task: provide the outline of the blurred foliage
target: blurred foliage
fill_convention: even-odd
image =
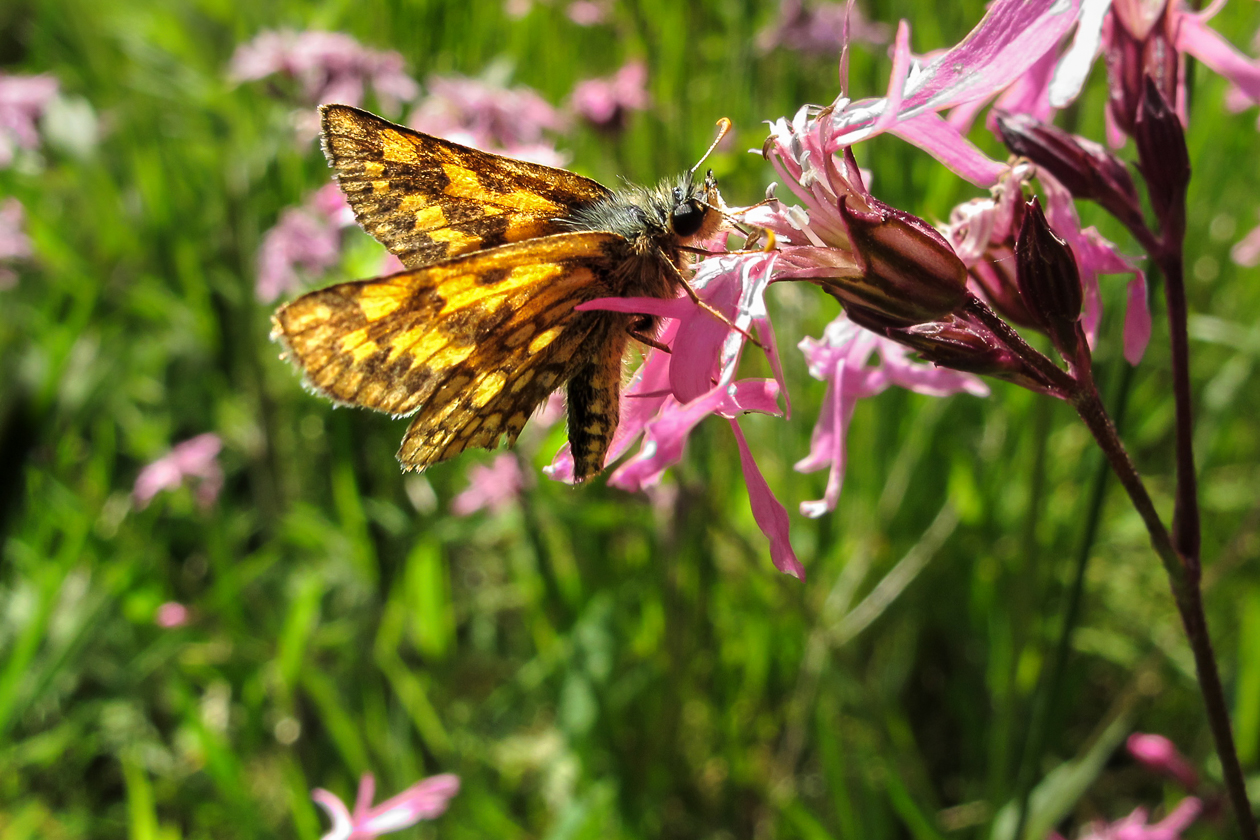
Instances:
[[[459,519],[445,513],[479,454],[405,477],[392,457],[404,424],[311,397],[268,340],[269,309],[253,293],[261,233],[329,176],[315,144],[295,142],[288,104],[259,83],[232,85],[225,72],[234,48],[266,28],[331,29],[404,55],[412,75],[501,72],[559,105],[578,81],[644,58],[655,105],[615,138],[577,126],[559,140],[577,170],[606,182],[649,181],[692,164],[722,115],[736,121],[738,149],[760,147],[763,122],[836,97],[837,60],[754,46],[776,11],[769,2],[619,3],[609,24],[581,29],[553,2],[513,20],[498,2],[9,0],[0,11],[0,67],[56,75],[71,106],[50,126],[41,155],[0,173],[0,192],[22,200],[37,255],[0,299],[0,838],[318,837],[327,823],[308,798],[314,786],[351,798],[360,773],[374,771],[383,797],[432,772],[459,772],[464,786],[447,815],[398,836],[461,838],[920,838],[988,836],[1029,760],[1055,815],[1114,818],[1174,794],[1112,748],[1132,728],[1165,733],[1214,775],[1189,652],[1138,518],[1115,489],[1107,495],[1064,689],[1052,709],[1045,755],[1022,756],[1033,698],[1058,635],[1098,455],[1067,409],[998,383],[991,398],[935,400],[894,391],[859,406],[850,437],[852,458],[838,512],[815,522],[795,515],[796,504],[820,496],[825,476],[795,474],[823,395],[791,346],[835,316],[834,303],[806,287],[774,288],[771,299],[793,399],[791,421],[749,417],[744,426],[769,481],[793,512],[793,539],[810,578],[803,584],[775,572],[750,513],[730,432],[706,423],[661,491],[644,499],[593,484],[577,490],[541,479],[511,510]],[[1190,295],[1210,614],[1246,769],[1254,781],[1260,759],[1260,387],[1260,282],[1228,260],[1228,248],[1256,219],[1255,117],[1223,110],[1224,82],[1199,68],[1193,92]],[[880,198],[932,220],[976,192],[901,140],[886,136],[858,150]],[[1160,331],[1130,393],[1126,437],[1163,510],[1170,510],[1172,401]],[[222,435],[227,484],[215,507],[201,511],[187,487],[138,510],[129,495],[139,469],[181,440],[209,430]],[[912,19],[916,50],[954,44],[981,17],[981,2],[924,5],[888,0],[865,4],[872,19]],[[756,154],[722,152],[712,161],[730,203],[756,202],[773,175]],[[1097,361],[1104,383],[1116,384],[1122,287],[1112,283]],[[859,96],[882,92],[889,64],[882,48],[856,49],[850,87]],[[1258,24],[1255,4],[1234,3],[1214,23],[1242,45]],[[1099,71],[1073,119],[1079,132],[1102,136]],[[523,439],[521,453],[535,468],[549,461],[563,434],[556,428]],[[193,609],[189,626],[161,630],[152,616],[169,599]],[[1086,206],[1082,215],[1122,242],[1117,228]]]

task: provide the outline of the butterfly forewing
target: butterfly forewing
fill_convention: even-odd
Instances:
[[[324,149],[360,225],[409,267],[416,268],[461,254],[563,232],[557,220],[568,216],[574,208],[608,195],[609,191],[596,182],[567,171],[486,153],[398,126],[366,112],[342,104],[322,107]]]

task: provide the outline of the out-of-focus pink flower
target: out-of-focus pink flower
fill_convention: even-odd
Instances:
[[[1149,769],[1159,774],[1167,776],[1179,783],[1185,790],[1192,792],[1197,789],[1199,782],[1198,774],[1185,757],[1181,755],[1172,741],[1162,735],[1145,733],[1132,733],[1127,740],[1126,746],[1131,755]]]
[[[644,62],[632,62],[625,65],[612,76],[607,78],[582,81],[574,89],[571,99],[573,110],[591,124],[601,129],[616,130],[623,128],[630,111],[645,109],[651,100],[646,89],[647,71]]]
[[[1195,821],[1202,811],[1202,802],[1194,797],[1186,797],[1163,820],[1155,824],[1148,824],[1148,811],[1144,808],[1137,808],[1129,815],[1113,823],[1093,822],[1077,840],[1179,840],[1183,832]],[[1057,832],[1053,832],[1048,840],[1065,840]]]
[[[16,148],[33,149],[38,146],[39,138],[37,123],[47,106],[58,93],[59,85],[57,79],[49,75],[21,76],[0,72],[0,168],[6,167],[12,162]]]
[[[205,509],[216,501],[224,481],[224,474],[216,459],[223,445],[218,435],[213,433],[205,433],[176,445],[168,454],[145,466],[138,475],[133,490],[133,496],[139,508],[144,508],[160,491],[178,489],[186,479],[198,479],[194,492],[197,502]]]
[[[336,183],[330,183],[310,195],[302,205],[284,210],[275,226],[265,233],[258,255],[258,272],[255,291],[259,301],[269,303],[284,294],[298,290],[302,285],[303,275],[308,280],[318,278],[336,264],[340,256],[341,230],[354,224],[353,213]]]
[[[822,500],[802,502],[799,511],[806,517],[817,518],[835,509],[841,491],[847,456],[845,440],[857,401],[880,393],[895,385],[924,395],[940,397],[962,392],[983,397],[990,391],[980,379],[972,375],[913,361],[906,347],[859,327],[842,314],[828,325],[821,339],[807,337],[798,345],[805,356],[811,376],[828,384],[818,420],[812,435],[810,454],[794,466],[798,471],[807,473],[828,467],[830,473]],[[877,357],[879,365],[869,364]]]
[[[518,458],[510,453],[497,454],[489,466],[475,463],[468,472],[469,486],[452,500],[451,513],[457,516],[466,516],[482,509],[497,513],[508,507],[520,494],[526,485],[526,474],[522,471]]]
[[[781,0],[778,19],[775,24],[758,35],[757,42],[759,48],[766,51],[779,47],[810,53],[838,56],[848,37],[848,43],[863,42],[874,45],[887,44],[892,30],[886,23],[868,21],[858,5],[841,2],[818,2],[807,7],[803,0]]]
[[[1248,232],[1231,250],[1231,258],[1237,264],[1244,267],[1253,267],[1260,264],[1260,225]]]
[[[171,629],[186,625],[191,620],[191,612],[188,607],[180,603],[171,601],[163,603],[158,607],[154,619],[155,624],[164,629]]]
[[[559,131],[565,124],[560,114],[535,91],[523,86],[509,88],[487,81],[459,76],[433,76],[426,81],[428,94],[410,115],[408,124],[415,129],[484,150],[554,166],[562,165],[565,159],[544,139],[544,131]]]
[[[611,10],[609,3],[593,0],[575,0],[566,8],[566,13],[570,20],[577,25],[587,27],[596,25],[606,22],[610,16]]]
[[[0,202],[0,289],[11,288],[17,279],[16,273],[6,266],[5,262],[29,258],[33,252],[31,242],[25,231],[25,214],[23,206],[17,198],[9,197]]]
[[[238,47],[230,63],[229,74],[237,82],[257,80],[274,75],[289,77],[298,83],[300,100],[305,104],[338,103],[358,106],[363,104],[366,86],[370,85],[387,110],[397,110],[400,103],[413,100],[419,91],[418,84],[403,71],[404,61],[398,52],[371,50],[347,34],[321,31],[298,32],[282,30],[262,32],[249,42]]]
[[[446,811],[450,800],[459,790],[460,784],[458,776],[451,774],[442,774],[425,779],[392,798],[374,807],[371,804],[375,791],[374,776],[370,773],[362,775],[353,814],[337,796],[323,789],[314,789],[311,798],[327,812],[332,822],[332,829],[320,840],[367,840],[411,826],[422,820],[433,819]]]

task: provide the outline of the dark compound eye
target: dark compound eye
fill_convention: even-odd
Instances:
[[[705,207],[695,200],[684,203],[680,203],[676,205],[671,214],[671,223],[674,234],[683,237],[688,237],[699,231],[704,221],[705,213]]]

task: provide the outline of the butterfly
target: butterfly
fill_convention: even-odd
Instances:
[[[322,105],[322,148],[361,227],[400,259],[407,270],[390,276],[338,284],[302,295],[274,313],[272,334],[304,374],[309,387],[335,401],[411,418],[397,457],[405,469],[422,469],[476,447],[495,449],[503,438],[513,445],[529,417],[557,388],[566,388],[569,439],[576,482],[601,472],[618,422],[623,360],[631,338],[656,347],[654,317],[610,311],[580,311],[575,307],[598,298],[643,296],[671,299],[690,289],[685,278],[693,251],[723,227],[723,207],[712,172],[697,182],[695,168],[652,189],[633,186],[614,191],[576,173],[480,151],[402,127],[355,107]]]

